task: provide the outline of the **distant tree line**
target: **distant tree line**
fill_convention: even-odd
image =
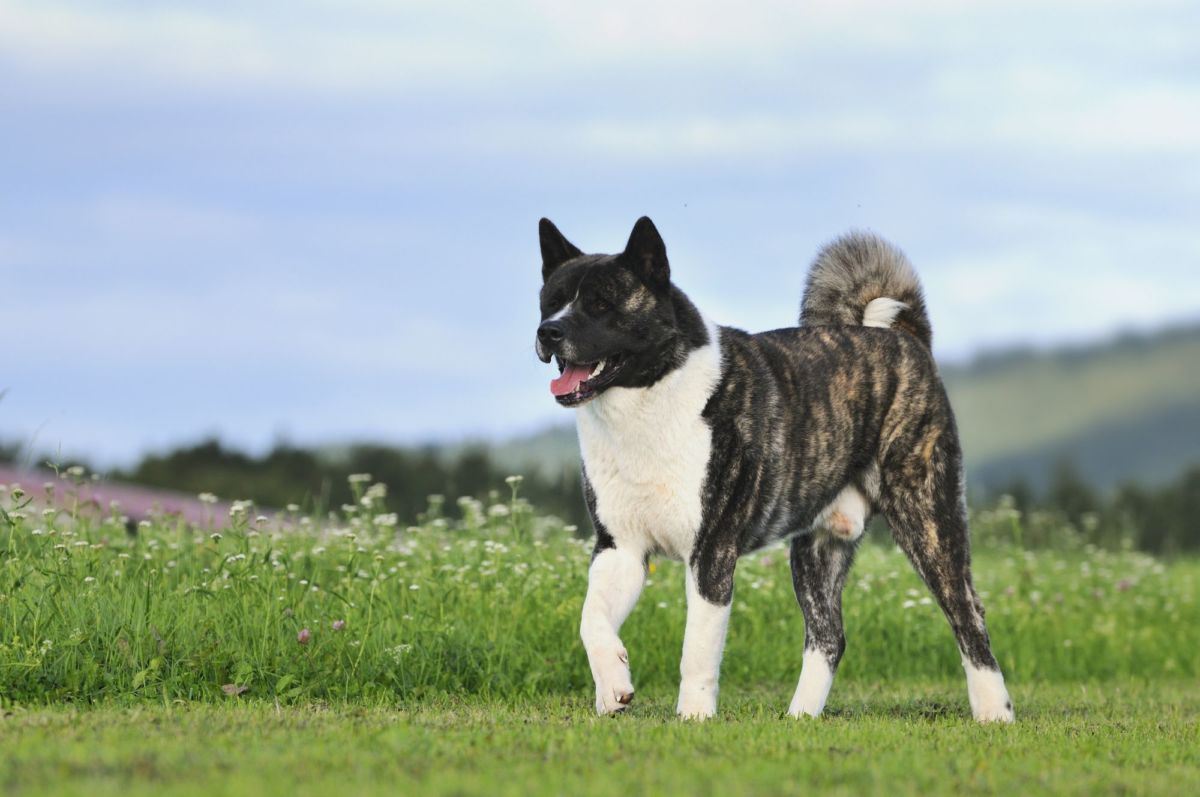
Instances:
[[[305,510],[320,512],[353,501],[348,475],[368,472],[373,480],[387,485],[386,507],[399,515],[402,523],[413,522],[427,506],[430,495],[443,495],[452,511],[458,497],[469,496],[486,501],[493,492],[507,499],[510,493],[504,479],[513,473],[494,464],[484,447],[469,447],[451,456],[434,447],[402,448],[374,445],[352,445],[331,454],[280,443],[261,456],[249,455],[212,439],[164,453],[147,455],[131,468],[110,470],[105,475],[108,479],[196,494],[207,491],[225,499],[251,499],[261,508],[282,509],[293,503]],[[571,469],[554,478],[534,472],[524,473],[519,493],[542,512],[581,526],[585,521],[579,473]],[[0,445],[0,461],[16,461],[20,449],[13,445]]]
[[[354,473],[369,473],[374,481],[386,483],[388,509],[397,513],[402,523],[413,522],[426,507],[430,495],[443,495],[452,512],[457,498],[465,495],[483,500],[509,495],[504,479],[513,473],[494,464],[485,447],[469,447],[451,455],[434,446],[403,448],[355,444],[331,453],[280,444],[261,456],[249,455],[212,439],[164,453],[149,455],[132,467],[108,472],[109,479],[192,493],[210,492],[226,499],[250,499],[263,508],[283,509],[291,503],[316,513],[353,501],[347,477]],[[1200,464],[1187,470],[1174,482],[1156,488],[1129,483],[1110,493],[1100,493],[1083,480],[1069,463],[1060,463],[1048,488],[1040,491],[1020,481],[972,503],[993,507],[1001,495],[1008,495],[1015,509],[1028,519],[1038,514],[1041,532],[1031,531],[1024,544],[1053,544],[1053,528],[1066,522],[1085,540],[1108,548],[1128,544],[1152,553],[1169,554],[1200,551]],[[541,512],[555,515],[589,533],[578,471],[565,467],[555,478],[532,469],[525,472],[519,492]],[[21,447],[0,442],[0,462],[17,461]]]
[[[1177,480],[1160,487],[1149,487],[1128,483],[1107,494],[1098,492],[1082,479],[1070,462],[1060,462],[1048,489],[1038,493],[1025,482],[1014,482],[1000,492],[1011,497],[1016,509],[1026,516],[1036,512],[1057,514],[1087,541],[1107,548],[1130,543],[1138,549],[1157,554],[1171,554],[1200,551],[1200,465],[1189,467]]]

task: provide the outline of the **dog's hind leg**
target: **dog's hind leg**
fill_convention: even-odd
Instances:
[[[631,680],[628,653],[618,635],[619,629],[637,601],[645,580],[645,559],[643,554],[623,548],[598,546],[589,570],[588,588],[582,612],[580,634],[588,657],[596,688],[596,711],[602,715],[624,710],[632,700],[634,692]]]
[[[884,482],[883,510],[897,542],[927,585],[947,618],[955,635],[967,678],[969,700],[974,718],[981,722],[1011,722],[1015,714],[1000,669],[992,652],[982,604],[972,584],[968,530],[960,470],[950,465],[958,461],[953,452],[938,445],[924,461],[928,468],[900,467]]]
[[[788,713],[795,718],[804,715],[819,716],[824,708],[836,670],[845,649],[842,615],[842,590],[856,550],[856,542],[843,540],[821,530],[794,537],[791,547],[791,562],[794,590],[805,619],[805,638],[802,670]]]

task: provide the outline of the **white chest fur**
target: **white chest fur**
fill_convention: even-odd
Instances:
[[[618,544],[639,551],[657,551],[683,560],[689,556],[701,522],[703,490],[711,448],[711,430],[701,415],[722,374],[718,327],[709,324],[709,344],[692,352],[683,365],[649,388],[612,388],[578,411],[577,424],[582,456],[596,499],[596,515]]]

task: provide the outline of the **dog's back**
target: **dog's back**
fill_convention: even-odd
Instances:
[[[807,531],[847,486],[857,490],[870,508],[880,499],[880,467],[919,448],[930,436],[941,439],[952,468],[960,457],[952,412],[930,354],[918,339],[905,333],[860,326],[788,328],[755,334],[722,328],[723,379],[704,412],[712,428],[709,491],[713,505],[724,507],[723,527],[739,529],[738,553],[745,553],[781,537]]]

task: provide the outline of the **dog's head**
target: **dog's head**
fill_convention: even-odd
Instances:
[[[616,255],[586,255],[567,240],[547,218],[539,221],[543,283],[540,295],[541,321],[537,330],[535,349],[542,362],[556,361],[561,375],[551,382],[551,391],[561,406],[577,407],[613,387],[646,387],[675,365],[672,352],[680,335],[665,245],[651,220],[645,217],[637,220],[624,251]]]

